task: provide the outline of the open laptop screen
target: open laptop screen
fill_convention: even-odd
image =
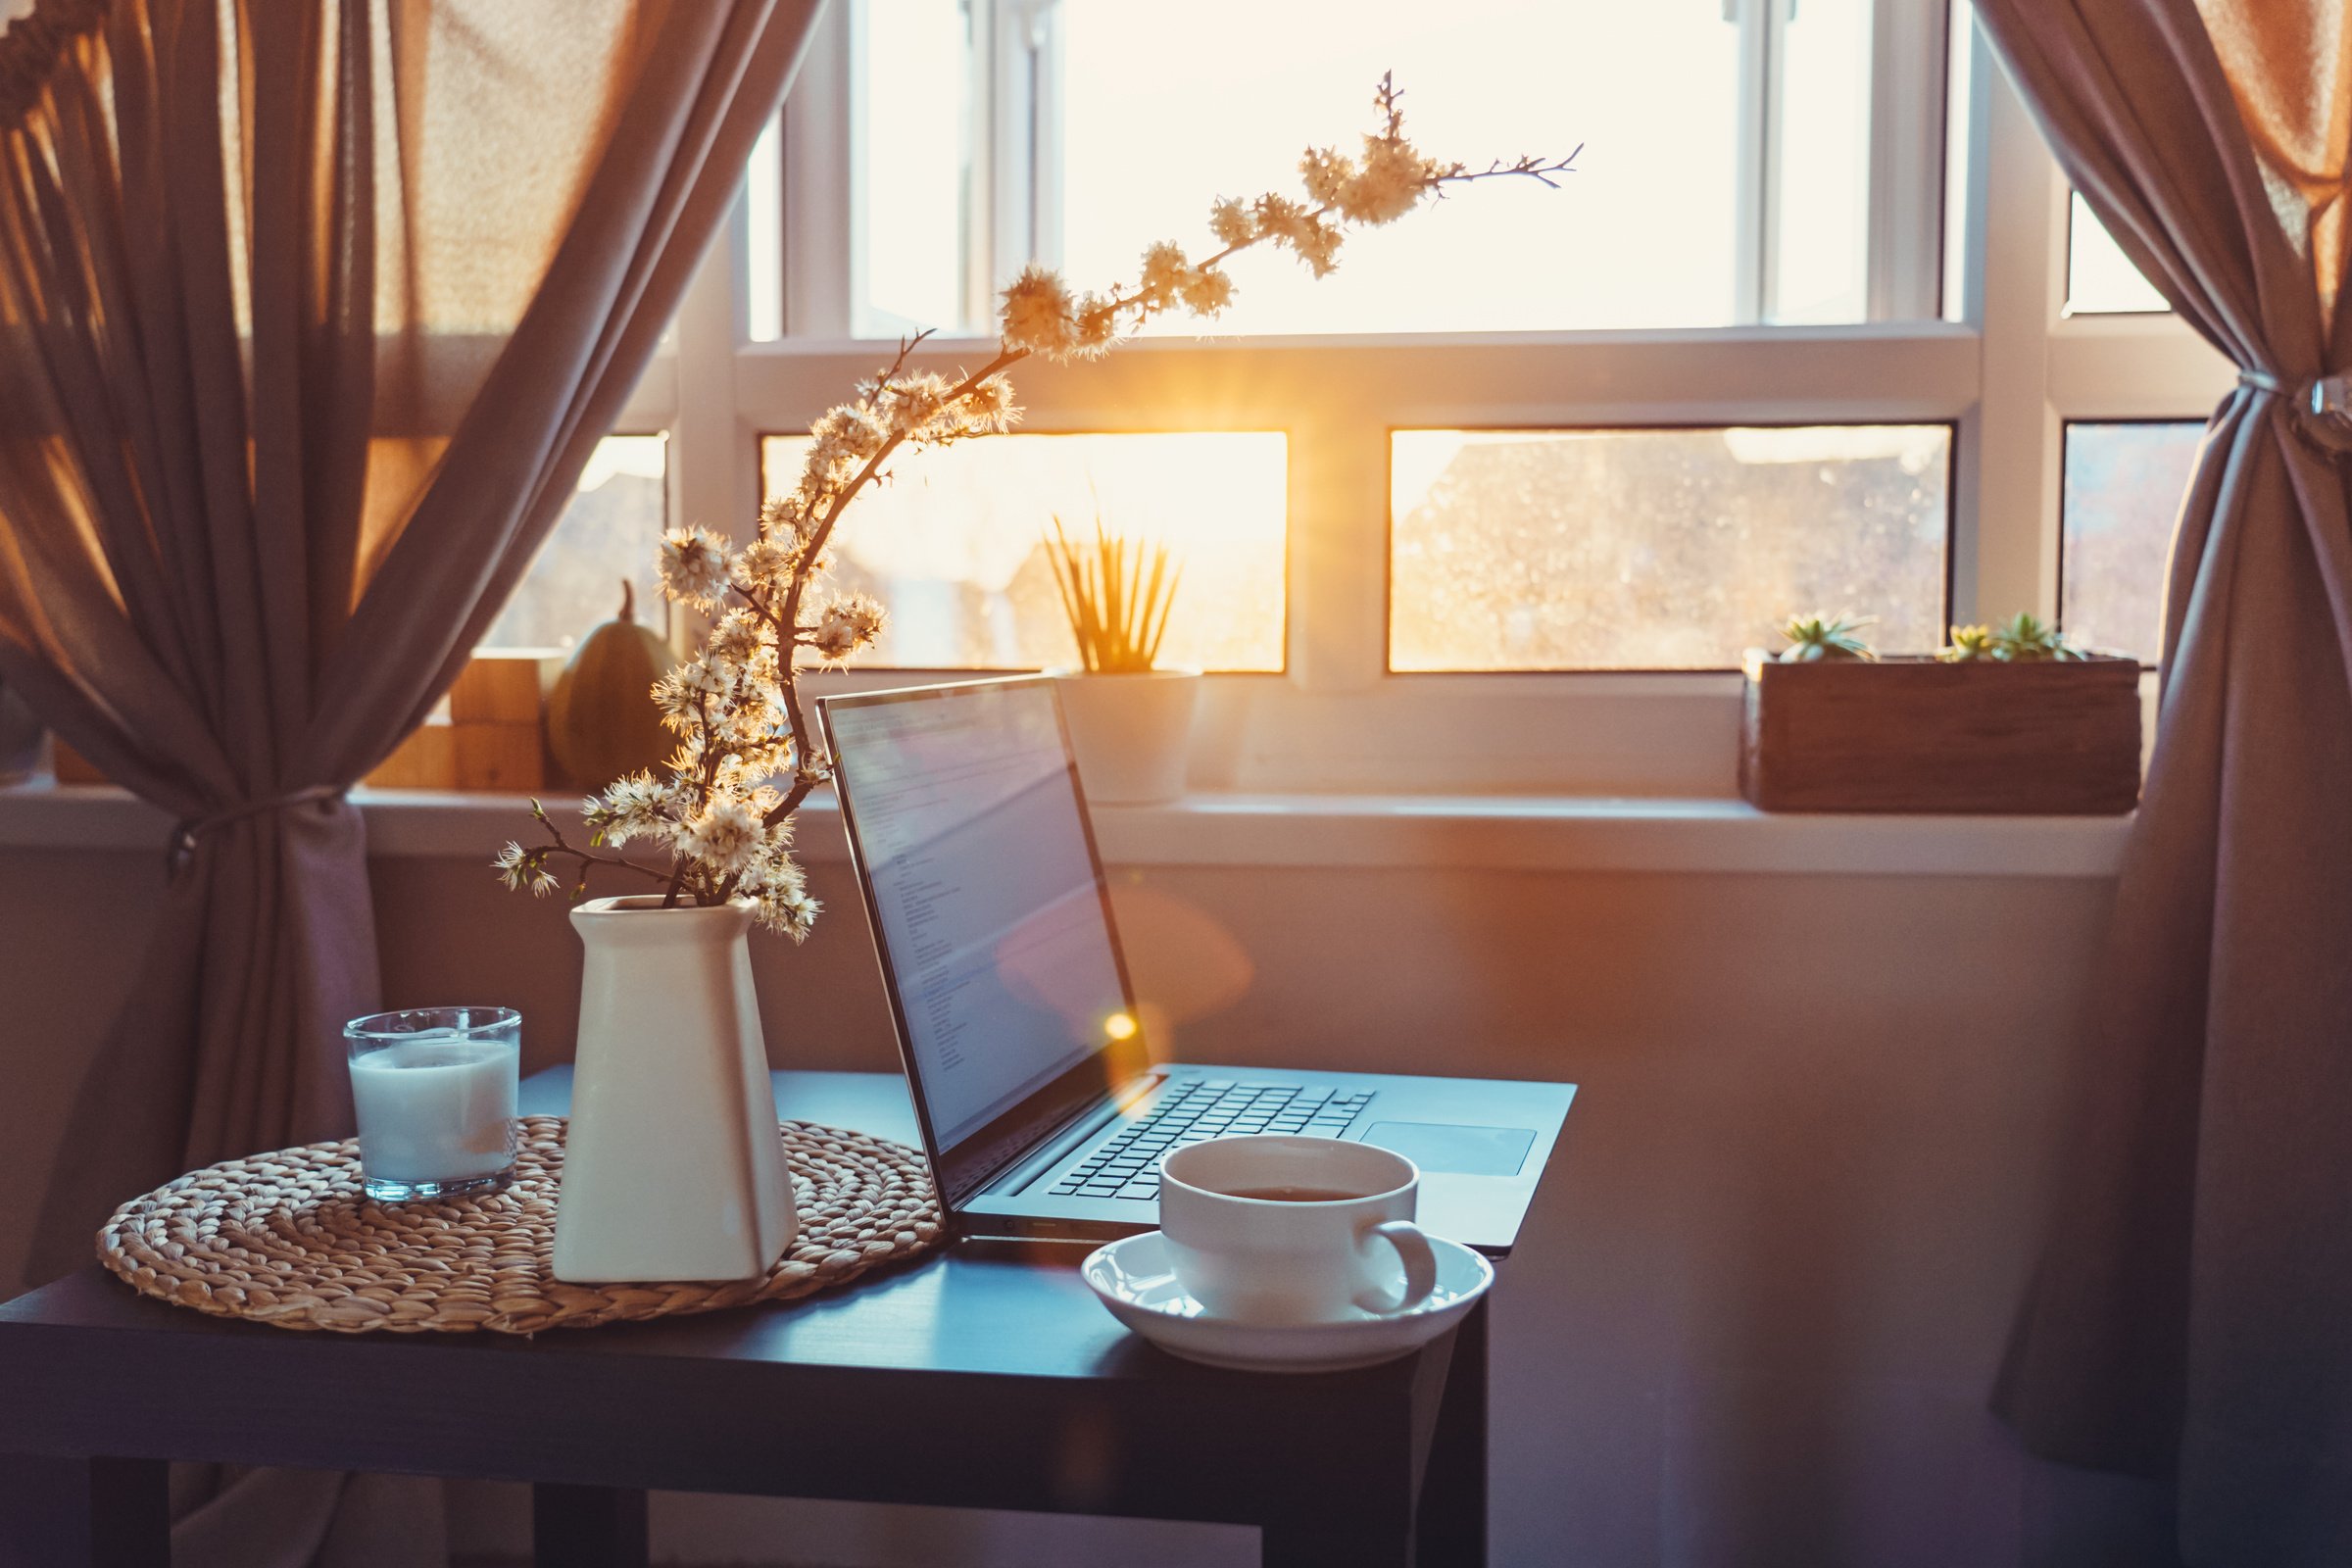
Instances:
[[[821,710],[917,1103],[942,1168],[969,1163],[948,1157],[966,1146],[1045,1131],[1040,1121],[1082,1108],[1120,1076],[1108,1057],[1142,1056],[1139,1035],[1081,799],[1050,681],[1029,678],[827,699]]]

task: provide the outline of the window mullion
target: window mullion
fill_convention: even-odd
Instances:
[[[747,536],[759,503],[757,453],[736,408],[736,354],[742,342],[748,201],[739,185],[719,243],[710,247],[674,318],[678,390],[670,431],[668,466],[672,524],[706,526],[726,535]],[[671,634],[691,639],[703,629],[672,614]]]
[[[783,336],[785,300],[784,203],[786,197],[782,148],[783,118],[780,112],[758,137],[748,162],[745,180],[746,247],[743,311],[746,335],[750,341],[773,341]]]
[[[844,157],[842,217],[847,268],[842,291],[844,333],[870,331],[870,245],[868,214],[872,206],[867,126],[868,97],[872,90],[868,43],[873,21],[871,4],[859,0],[834,9],[843,18],[845,38],[840,57],[843,65],[839,146]]]
[[[784,329],[801,337],[845,337],[853,330],[852,282],[858,257],[852,196],[854,109],[851,86],[852,13],[860,8],[848,4],[829,7],[820,20],[783,110],[782,157],[785,197],[783,243]]]
[[[2048,398],[2061,420],[2162,419],[2204,419],[2235,383],[2235,369],[2223,355],[2176,316],[2081,317],[2058,323],[2048,346]]]
[[[1054,0],[970,0],[975,109],[972,119],[974,146],[967,209],[965,320],[978,330],[994,319],[997,289],[1031,261],[1060,266],[1058,15]]]
[[[1948,12],[1934,0],[1876,0],[1872,33],[1872,102],[1868,208],[1868,317],[1872,319],[1926,319],[1938,315],[1941,213],[1940,192],[1946,114]]]
[[[987,319],[996,263],[995,248],[1001,227],[996,213],[997,193],[1004,182],[999,108],[1002,92],[995,56],[1003,29],[1000,7],[983,0],[967,0],[964,7],[966,108],[961,224],[962,258],[960,324],[966,325]]]
[[[1732,319],[1735,324],[1751,325],[1767,319],[1773,297],[1771,274],[1777,188],[1775,87],[1777,26],[1772,17],[1784,0],[1724,0],[1724,18],[1739,27],[1738,178],[1735,239],[1736,259]]]
[[[1971,235],[1982,236],[1982,381],[1962,470],[1961,516],[1972,523],[1955,540],[1953,615],[1980,621],[2024,611],[2054,617],[2058,608],[2060,448],[2058,420],[2048,398],[2049,351],[2063,292],[2066,186],[2034,122],[2004,74],[1994,70],[1980,32],[1974,71],[1987,122]]]
[[[1314,411],[1301,410],[1288,425],[1288,653],[1293,684],[1302,690],[1323,693],[1367,691],[1379,683],[1387,669],[1389,459],[1387,426],[1364,410],[1335,401]]]
[[[1017,127],[1026,199],[1026,228],[1015,235],[1023,254],[1007,259],[1006,273],[1030,259],[1057,269],[1063,265],[1063,158],[1062,25],[1057,0],[1006,0],[1018,20],[1013,51],[1007,58],[1007,69],[1015,74],[1021,119]]]

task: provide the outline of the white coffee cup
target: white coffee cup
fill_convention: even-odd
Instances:
[[[1401,1154],[1365,1144],[1303,1136],[1245,1135],[1210,1140],[1177,1150],[1162,1161],[1159,1201],[1162,1232],[1178,1278],[1188,1293],[1214,1316],[1249,1323],[1315,1323],[1344,1319],[1352,1306],[1383,1314],[1402,1311],[1425,1301],[1436,1286],[1437,1262],[1429,1239],[1415,1224],[1418,1168]],[[1397,1259],[1403,1263],[1403,1290],[1394,1290]]]

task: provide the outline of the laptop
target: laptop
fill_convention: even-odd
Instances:
[[[1114,926],[1112,906],[1053,679],[1034,675],[822,698],[816,705],[922,1138],[946,1213],[956,1235],[1107,1240],[1156,1226],[1159,1158],[1175,1147],[1229,1133],[1291,1133],[1358,1140],[1405,1153],[1423,1172],[1418,1218],[1432,1232],[1498,1255],[1511,1247],[1575,1094],[1574,1085],[1155,1062]]]

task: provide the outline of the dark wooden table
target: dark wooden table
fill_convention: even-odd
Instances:
[[[1266,1565],[1480,1564],[1486,1556],[1486,1304],[1453,1333],[1407,1359],[1360,1372],[1280,1377],[1216,1371],[1171,1358],[1125,1332],[1095,1300],[1074,1270],[1084,1247],[968,1243],[828,1296],[740,1311],[535,1337],[300,1333],[220,1320],[142,1298],[93,1265],[0,1308],[0,1561],[158,1568],[170,1561],[165,1462],[176,1459],[514,1480],[533,1484],[537,1562],[547,1568],[617,1568],[646,1562],[644,1493],[651,1489],[1229,1522],[1260,1527]],[[783,1114],[912,1140],[911,1112],[895,1075],[777,1073]],[[561,1069],[525,1084],[525,1111],[562,1111],[569,1094]]]

